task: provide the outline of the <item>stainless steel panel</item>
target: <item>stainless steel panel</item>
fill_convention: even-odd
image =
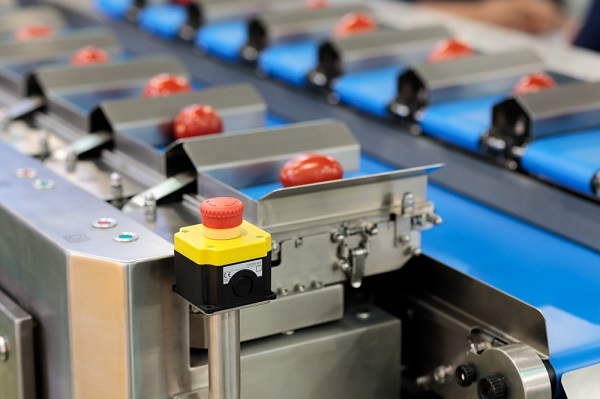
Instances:
[[[216,109],[223,120],[225,131],[231,131],[264,127],[266,115],[266,104],[254,87],[246,84],[238,84],[204,89],[197,91],[164,97],[123,99],[107,101],[100,104],[99,110],[110,125],[113,131],[118,133],[139,125],[154,125],[162,123],[171,122],[183,107],[194,104],[207,104]]]
[[[280,399],[333,398],[355,399],[376,398],[398,398],[400,388],[400,321],[374,307],[366,306],[350,309],[344,318],[340,321],[297,331],[291,335],[281,335],[267,339],[256,340],[242,344],[242,398]],[[192,360],[194,370],[206,367],[206,355],[204,351],[200,352],[194,351]]]
[[[57,59],[70,56],[77,50],[88,45],[100,48],[110,52],[115,52],[120,50],[120,46],[112,34],[105,30],[97,28],[86,28],[73,31],[68,34],[44,38],[39,38],[35,40],[18,42],[19,41],[6,41],[0,43],[0,64],[22,62],[43,61]]]
[[[335,157],[345,171],[357,171],[359,166],[359,146],[349,130],[344,124],[333,121],[319,121],[288,125],[283,127],[243,132],[235,135],[208,137],[184,142],[183,147],[199,174],[208,175],[234,187],[242,187],[269,182],[278,181],[279,170],[291,157],[304,152],[317,152]],[[201,184],[199,181],[199,193],[202,194]]]
[[[0,84],[3,88],[24,97],[27,93],[27,78],[34,69],[45,63],[49,64],[54,60],[67,59],[79,49],[88,45],[98,47],[110,53],[117,53],[122,50],[114,37],[106,31],[97,28],[77,30],[70,34],[27,41],[6,41],[0,43]],[[19,66],[18,70],[23,72],[17,72],[14,68],[10,68],[10,64]]]
[[[319,65],[316,69],[326,74],[331,70],[333,65],[339,64],[339,74],[347,73],[359,70],[394,64],[401,65],[424,61],[428,52],[439,40],[451,37],[452,33],[447,29],[441,26],[428,26],[405,30],[380,29],[374,32],[330,40],[322,44],[319,49]]]
[[[561,378],[561,382],[568,399],[587,399],[595,397],[600,391],[600,381],[597,377],[600,372],[600,364],[598,364],[575,370],[565,373]]]
[[[1,396],[7,399],[36,399],[33,335],[33,318],[0,290],[0,376]]]
[[[37,87],[46,98],[48,103],[48,110],[51,116],[70,126],[81,134],[89,132],[92,128],[90,117],[93,110],[86,110],[71,102],[64,97],[65,94],[79,93],[86,92],[91,93],[97,90],[104,90],[137,87],[141,89],[150,78],[161,73],[169,73],[189,77],[183,66],[176,59],[167,57],[155,57],[151,58],[137,58],[130,61],[117,62],[106,64],[89,65],[84,68],[62,67],[45,67],[37,70],[33,77],[36,82],[33,87]],[[55,133],[61,136],[61,129],[56,129]]]
[[[290,8],[295,6],[299,7],[305,4],[302,0],[193,0],[190,6],[195,8],[195,10],[198,14],[198,26],[205,23],[210,23],[224,20],[243,19],[264,11]]]
[[[333,30],[336,24],[344,15],[354,12],[370,13],[370,9],[365,5],[357,4],[353,5],[338,5],[317,9],[299,8],[287,11],[266,12],[258,15],[248,21],[248,42],[241,50],[242,59],[252,62],[256,61],[260,51],[271,45],[309,38],[319,39],[327,37]]]
[[[66,26],[66,20],[60,11],[54,7],[43,5],[33,7],[19,8],[4,10],[0,16],[0,34],[5,33],[11,33],[26,26],[37,24],[42,24],[59,29]]]
[[[138,83],[143,84],[151,77],[160,73],[170,73],[189,77],[188,73],[179,61],[173,57],[157,56],[155,57],[141,57],[126,61],[118,61],[107,64],[90,65],[85,68],[75,68],[67,66],[53,67],[45,67],[37,71],[34,76],[36,83],[46,95],[53,96],[61,93],[91,91],[95,89],[105,89],[123,86],[129,87]]]
[[[403,361],[407,366],[406,375],[419,387],[430,390],[445,398],[465,397],[468,392],[454,380],[454,369],[459,365],[471,362],[466,355],[472,352],[478,353],[516,343],[528,347],[528,361],[535,361],[538,366],[548,357],[549,351],[545,320],[541,311],[453,269],[428,258],[421,257],[418,262],[409,263],[395,275],[378,285],[378,293],[381,303],[394,309],[403,319],[403,338],[412,342],[409,349],[405,350]],[[502,375],[509,375],[515,368],[499,359],[488,371]],[[550,386],[548,376],[545,370],[540,374],[548,383],[543,392]],[[495,357],[491,352],[487,356]],[[442,379],[444,373],[448,376]]]
[[[440,102],[499,93],[508,93],[522,76],[534,72],[538,72],[544,68],[542,60],[535,50],[527,49],[500,52],[495,54],[477,55],[439,63],[420,64],[411,68],[400,75],[398,79],[398,96],[394,102],[408,107],[414,112],[428,105],[435,104]]]
[[[286,295],[279,293],[277,300],[272,301],[265,305],[246,308],[241,310],[241,341],[243,342],[281,333],[288,332],[341,319],[344,315],[344,290],[342,285],[337,284],[331,286],[319,288],[308,285],[305,292],[299,293],[290,292]],[[190,318],[190,343],[193,348],[208,348],[208,337],[207,316],[200,313],[191,313]]]

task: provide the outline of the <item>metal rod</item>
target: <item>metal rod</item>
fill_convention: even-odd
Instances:
[[[239,309],[224,313],[209,316],[209,343],[208,347],[209,363],[209,399],[240,399],[240,328]]]

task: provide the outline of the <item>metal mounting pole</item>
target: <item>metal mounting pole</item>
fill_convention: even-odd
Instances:
[[[209,399],[240,399],[240,322],[239,309],[223,313],[209,316],[209,332],[208,336],[209,340],[208,350],[209,362]]]

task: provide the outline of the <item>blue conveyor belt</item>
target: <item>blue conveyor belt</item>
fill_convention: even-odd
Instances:
[[[275,45],[264,50],[259,57],[258,65],[261,70],[268,75],[300,87],[305,86],[306,82],[306,75],[317,66],[318,60],[318,41],[302,41],[288,44]]]
[[[177,37],[179,31],[185,24],[188,17],[187,10],[184,6],[173,4],[152,4],[145,7],[141,12],[139,16],[138,23],[143,30],[157,36],[169,39],[173,39]]]
[[[595,174],[600,170],[600,129],[560,135],[536,140],[528,144],[521,159],[521,165],[528,173],[539,176],[574,190],[589,194],[593,194],[591,183]]]
[[[96,0],[96,8],[104,15],[116,19],[122,19],[126,17],[128,11],[133,4],[133,0]]]
[[[436,204],[437,210],[444,219],[444,223],[424,233],[423,240],[423,252],[468,275],[484,282],[541,310],[546,319],[550,351],[550,360],[559,378],[563,373],[592,364],[600,362],[600,312],[597,305],[600,294],[600,254],[503,214],[434,185],[430,185],[429,196]]]
[[[231,61],[235,61],[239,59],[239,52],[247,41],[248,37],[247,25],[245,21],[241,20],[222,22],[204,25],[199,31],[196,38],[195,45],[204,51],[217,57]]]
[[[425,134],[453,144],[466,149],[477,152],[479,151],[479,144],[482,134],[490,127],[491,119],[491,114],[493,106],[505,98],[505,96],[494,95],[471,99],[455,101],[433,105],[427,108],[424,112],[420,124]]]
[[[333,86],[333,90],[337,95],[342,103],[350,105],[367,112],[384,118],[388,116],[388,105],[395,96],[397,91],[397,77],[403,68],[398,66],[392,66],[347,74],[337,79]]]
[[[428,196],[436,205],[437,210],[444,220],[443,224],[425,232],[423,236],[423,249],[426,254],[465,274],[484,282],[541,310],[546,319],[550,351],[550,360],[559,378],[566,372],[600,362],[600,312],[597,305],[600,295],[600,254],[506,215],[430,183]],[[371,174],[387,171],[393,168],[363,154],[361,158],[361,174]],[[244,194],[256,199],[282,186],[277,183],[241,189]]]

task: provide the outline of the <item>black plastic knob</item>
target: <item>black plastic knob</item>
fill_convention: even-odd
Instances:
[[[469,387],[475,380],[477,376],[475,367],[469,364],[459,365],[456,369],[455,374],[456,380],[460,386],[465,387]]]
[[[495,376],[491,376],[480,379],[477,386],[478,395],[480,399],[504,399],[506,396],[506,384],[503,378]]]

